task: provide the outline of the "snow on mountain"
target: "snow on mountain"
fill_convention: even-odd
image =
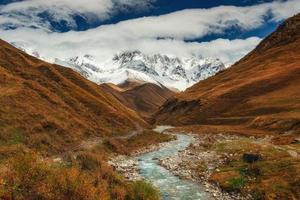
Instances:
[[[108,61],[102,62],[97,61],[96,57],[92,55],[75,56],[67,59],[47,58],[41,57],[37,50],[26,48],[24,44],[13,44],[22,50],[34,56],[42,59],[51,62],[67,67],[72,68],[88,79],[98,84],[111,82],[109,83],[120,84],[128,80],[143,81],[165,86],[172,89],[176,89],[182,91],[196,83],[209,77],[214,75],[218,72],[225,69],[225,65],[218,59],[206,58],[200,58],[195,56],[188,58],[182,58],[158,54],[144,54],[139,51],[129,51],[118,53],[110,59]]]
[[[98,83],[110,82],[115,84],[119,84],[129,79],[155,83],[159,85],[163,85],[169,88],[175,88],[179,90],[183,90],[190,86],[215,74],[220,71],[225,69],[224,65],[220,60],[207,58],[203,59],[195,57],[189,58],[180,58],[158,54],[148,55],[144,54],[139,51],[133,51],[131,52],[123,52],[115,55],[111,61],[102,66],[97,65],[93,56],[86,55],[81,58],[77,57],[69,59],[66,63],[67,64],[75,66],[77,71],[83,71],[87,72],[86,77]]]
[[[108,82],[116,84],[120,84],[128,80],[136,80],[154,83],[158,85],[163,85],[169,88],[175,88],[173,89],[183,90],[192,85],[198,82],[216,74],[218,72],[225,69],[224,63],[217,59],[206,58],[204,59],[195,57],[187,58],[180,58],[158,54],[148,55],[144,54],[139,51],[135,51],[127,52],[129,51],[115,54],[112,60],[105,63],[99,64],[95,61],[95,57],[90,55],[85,55],[81,57],[75,57],[62,61],[57,59],[56,63],[73,68],[87,78],[97,83],[106,83]]]

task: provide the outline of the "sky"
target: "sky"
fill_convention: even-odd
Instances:
[[[42,57],[65,59],[76,56],[81,56],[88,54],[95,56],[100,64],[112,58],[114,54],[124,51],[139,50],[148,54],[158,53],[183,57],[197,56],[204,57],[219,58],[227,65],[231,65],[250,51],[265,37],[276,29],[276,27],[286,19],[300,12],[300,0],[218,0],[92,0],[0,0],[0,38],[10,42],[16,42],[39,52]]]

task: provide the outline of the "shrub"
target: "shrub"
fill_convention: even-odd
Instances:
[[[47,199],[51,200],[70,199],[87,200],[98,199],[101,194],[99,189],[94,186],[93,179],[86,174],[81,172],[75,168],[55,168],[48,165],[40,160],[39,157],[33,154],[23,156],[19,156],[8,161],[7,164],[7,170],[1,174],[1,181],[0,192],[1,198],[12,199],[40,200]]]
[[[148,183],[140,181],[131,184],[127,183],[114,172],[106,163],[101,160],[102,156],[92,153],[82,152],[79,156],[79,162],[74,165],[74,163],[69,166],[61,165],[51,165],[41,159],[38,155],[31,153],[26,155],[22,154],[8,160],[0,167],[0,199],[11,200],[15,199],[20,200],[111,200],[155,200],[159,199],[159,193]],[[92,164],[92,168],[87,168],[88,164]]]
[[[245,153],[244,155],[243,153],[243,161],[249,163],[254,163],[261,159],[261,156],[258,154]]]
[[[125,187],[121,186],[117,186],[113,188],[112,193],[112,198],[115,200],[125,200],[126,198],[127,192]]]
[[[130,194],[130,199],[133,200],[158,200],[160,199],[160,195],[158,191],[150,184],[146,182],[142,181],[135,181],[137,182],[133,183],[133,190],[131,196]]]
[[[81,167],[81,169],[86,170],[96,170],[102,167],[104,158],[98,154],[94,154],[89,152],[81,152],[83,153],[79,153],[77,157],[77,161],[78,161]]]
[[[241,176],[240,177],[236,177],[229,179],[229,185],[232,190],[240,190],[244,185],[245,187],[245,185],[247,181],[245,177]]]
[[[128,154],[126,149],[123,143],[125,142],[117,139],[113,139],[111,138],[109,139],[108,139],[104,141],[104,145],[109,151],[114,152],[120,154]]]

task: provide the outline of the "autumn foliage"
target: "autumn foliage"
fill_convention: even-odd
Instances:
[[[108,166],[96,154],[88,153],[83,153],[80,157],[80,161],[67,164],[50,164],[42,160],[38,155],[30,153],[26,155],[20,155],[6,161],[1,168],[0,177],[0,199],[11,200],[15,199],[22,200],[107,200],[111,199],[122,200],[131,200],[135,199],[146,200],[152,200],[159,199],[157,191],[150,185],[143,182],[131,183],[127,183]],[[93,163],[91,168],[87,168],[87,163]]]

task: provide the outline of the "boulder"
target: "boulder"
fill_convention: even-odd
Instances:
[[[249,153],[244,153],[243,156],[243,161],[249,163],[254,163],[260,160],[261,159],[261,155],[257,154]]]

